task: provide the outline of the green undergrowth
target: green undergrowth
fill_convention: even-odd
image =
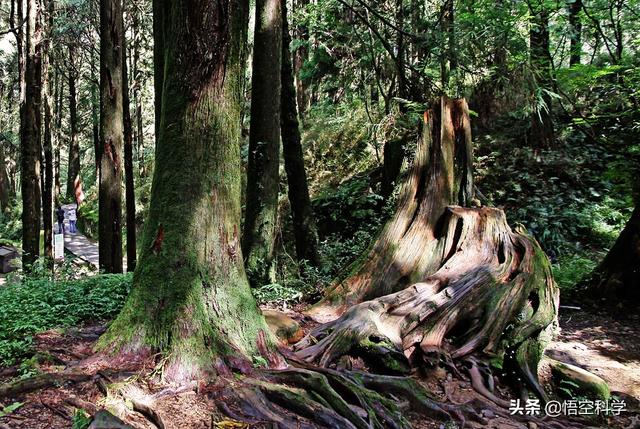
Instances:
[[[33,338],[36,333],[50,329],[76,326],[84,322],[103,320],[114,317],[123,305],[130,288],[131,274],[103,274],[76,280],[59,281],[47,279],[26,279],[0,287],[0,366],[12,365],[32,354]]]

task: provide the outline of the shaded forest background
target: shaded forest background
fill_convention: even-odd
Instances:
[[[334,312],[292,349],[306,363],[277,379],[247,381],[247,385],[306,401],[278,383],[299,378],[301,368],[317,379],[348,383],[365,398],[378,398],[375,387],[394,381],[379,373],[357,380],[342,358],[357,352],[393,373],[408,374],[414,366],[463,365],[475,390],[497,405],[491,371],[484,392],[478,361],[498,372],[511,365],[526,381],[514,383],[522,395],[546,396],[536,370],[558,322],[557,282],[563,304],[635,310],[640,291],[640,142],[639,4],[637,0],[378,0],[209,1],[141,0],[0,0],[0,244],[21,250],[22,269],[1,278],[0,322],[13,328],[0,330],[0,362],[28,378],[40,359],[34,352],[34,335],[50,328],[114,319],[91,350],[117,354],[125,350],[145,360],[149,350],[165,356],[152,362],[165,380],[188,382],[211,370],[224,378],[224,367],[279,368],[282,358],[254,301],[272,308],[300,310],[321,299],[306,315],[326,305]],[[80,266],[72,255],[57,264],[52,259],[53,209],[62,204],[78,204],[78,229],[99,245],[99,268]],[[333,391],[323,390],[353,424],[366,424]],[[396,406],[385,405],[368,418],[398,417]],[[317,419],[334,413],[323,405]],[[457,409],[439,409],[450,419]],[[397,382],[406,391],[410,378]],[[376,408],[363,400],[363,411]]]
[[[297,2],[290,6],[291,47],[304,151],[314,212],[318,225],[323,266],[304,270],[302,279],[296,258],[283,167],[279,195],[277,276],[263,291],[265,300],[274,292],[296,295],[302,290],[310,292],[327,283],[364,250],[393,208],[395,174],[412,156],[420,115],[427,101],[439,93],[469,97],[473,118],[478,196],[484,203],[504,208],[511,223],[522,223],[540,242],[554,264],[554,272],[561,286],[569,289],[592,270],[612,244],[632,212],[638,165],[638,94],[640,79],[637,69],[638,6],[632,0],[584,2],[509,2],[492,1],[456,2]],[[96,155],[99,127],[99,18],[97,2],[51,2],[44,19],[52,25],[45,38],[49,52],[48,88],[53,117],[51,123],[55,156],[55,185],[63,202],[74,200],[73,177],[77,168],[86,198],[79,212],[82,231],[96,239],[98,225]],[[124,12],[135,179],[135,225],[140,232],[148,205],[154,157],[152,22],[150,2],[125,2]],[[4,1],[0,7],[2,54],[0,68],[2,109],[0,114],[2,223],[0,234],[4,242],[20,245],[19,133],[20,78],[15,36],[20,32],[19,2]],[[532,117],[549,115],[553,118],[554,135],[549,143],[532,137]],[[549,56],[549,64],[530,59],[532,32],[538,27],[549,35],[542,57]],[[248,136],[251,68],[247,68],[245,128]],[[243,156],[246,162],[249,149],[245,142]]]

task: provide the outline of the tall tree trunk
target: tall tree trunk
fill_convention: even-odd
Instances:
[[[124,137],[124,158],[125,180],[126,221],[126,235],[127,241],[126,245],[127,253],[127,271],[134,271],[136,262],[136,232],[134,182],[133,159],[133,130],[130,109],[129,87],[128,82],[127,63],[125,55],[123,54],[122,80],[123,94],[123,115]],[[124,46],[123,53],[127,53],[126,46],[126,41],[123,41]]]
[[[554,83],[552,73],[552,60],[550,52],[549,23],[549,11],[543,0],[529,0],[528,4],[532,18],[530,25],[530,61],[535,80],[534,84],[535,88],[533,99],[536,106],[531,116],[531,124],[528,135],[529,143],[536,148],[548,148],[554,145],[555,135],[552,114],[552,100],[547,91],[554,91]],[[542,100],[542,107],[538,102]],[[542,92],[539,96],[540,89]]]
[[[161,112],[162,106],[162,99],[164,80],[164,63],[165,59],[164,36],[163,29],[165,25],[165,16],[167,7],[162,0],[152,0],[153,22],[153,37],[154,41],[153,48],[153,63],[154,85],[154,121],[155,141],[157,145],[159,137]]]
[[[56,103],[56,107],[54,111],[55,115],[55,135],[54,158],[54,200],[58,205],[61,192],[60,172],[61,168],[60,149],[63,142],[62,133],[62,127],[64,91],[64,80],[61,73],[59,71],[56,75],[57,84],[56,88],[56,92],[54,96],[54,102]]]
[[[281,0],[257,0],[254,43],[249,152],[245,220],[242,241],[242,246],[248,275],[252,286],[275,282],[275,272],[274,259],[278,210],[280,133],[281,67],[282,43]]]
[[[7,169],[6,161],[6,157],[4,147],[7,141],[3,137],[0,141],[0,213],[4,211],[10,204],[10,198],[11,192],[10,185],[10,181]]]
[[[68,73],[69,99],[69,121],[70,129],[68,159],[67,190],[67,197],[80,205],[82,198],[82,185],[80,173],[81,168],[80,155],[80,149],[78,137],[78,124],[79,122],[77,108],[77,85],[79,74],[76,68],[76,47],[72,42],[69,46]]]
[[[95,70],[100,68],[95,63],[95,56],[92,49],[91,60],[92,64],[90,64],[91,76],[91,104],[92,126],[92,131],[94,151],[94,155],[96,178],[96,182],[98,182],[99,176],[100,160],[99,156],[100,152],[100,111],[99,113],[100,105],[99,92],[100,90],[98,78],[96,77]]]
[[[136,131],[135,136],[137,157],[139,168],[139,173],[140,177],[144,177],[146,172],[144,166],[144,135],[142,109],[141,88],[143,84],[141,73],[139,68],[140,54],[140,43],[141,35],[139,7],[135,7],[132,16],[133,52],[133,65],[132,69],[133,73],[133,96],[135,105]]]
[[[590,280],[590,295],[604,298],[609,303],[614,305],[627,306],[634,311],[638,311],[638,301],[640,297],[640,205],[637,205],[625,227],[613,246],[593,273]]]
[[[402,138],[385,140],[383,148],[383,171],[380,194],[383,198],[382,202],[386,201],[393,191],[405,157],[405,147],[406,141]],[[406,51],[404,39],[404,35],[398,30],[396,38],[396,50],[397,52],[395,62],[396,71],[397,93],[399,97],[405,100],[410,99],[408,84],[405,71]],[[404,15],[403,0],[396,0],[396,23],[400,28],[404,26]],[[406,113],[406,104],[400,104],[400,113]]]
[[[440,27],[442,36],[446,42],[443,42],[443,46],[447,45],[442,55],[441,62],[441,79],[443,88],[447,88],[450,82],[451,73],[455,71],[457,67],[456,51],[455,44],[455,27],[454,4],[454,0],[444,0],[444,1],[441,7],[440,22]]]
[[[478,375],[479,362],[491,358],[503,364],[504,372],[512,374],[541,398],[546,397],[537,380],[538,363],[556,325],[558,304],[558,290],[552,278],[549,262],[537,243],[522,230],[512,231],[502,211],[490,207],[474,208],[465,207],[473,196],[470,122],[466,101],[444,99],[430,111],[426,112],[422,136],[395,215],[371,249],[351,270],[352,275],[329,290],[324,301],[309,312],[317,318],[334,319],[338,313],[342,316],[312,330],[306,339],[297,345],[299,358],[327,367],[345,354],[361,355],[369,367],[381,367],[388,371],[405,372],[412,366],[438,367],[444,358],[447,362],[464,361],[475,388],[482,394],[503,405],[510,404],[492,394]]]
[[[100,132],[99,213],[99,267],[107,273],[122,273],[123,265],[121,220],[122,214],[122,192],[123,126],[124,122],[123,115],[123,19],[121,0],[100,0],[100,97],[101,101]]]
[[[225,363],[249,360],[272,342],[264,320],[251,294],[243,266],[239,237],[241,206],[240,122],[248,8],[248,2],[231,0],[172,0],[170,9],[164,9],[166,23],[161,27],[166,57],[160,127],[149,212],[145,224],[140,256],[134,275],[132,291],[123,310],[100,341],[102,349],[140,353],[150,350],[163,352],[167,358],[163,373],[165,378],[176,381],[202,377],[204,372],[224,369]],[[168,3],[156,0],[159,9]]]
[[[39,255],[41,204],[41,117],[41,100],[42,70],[41,55],[42,29],[41,4],[36,0],[27,0],[26,42],[25,81],[25,99],[24,112],[21,130],[21,184],[23,208],[22,217],[23,268],[27,269],[35,262]]]
[[[295,88],[291,60],[290,44],[291,40],[289,33],[286,2],[282,1],[282,57],[281,80],[281,134],[283,145],[283,152],[288,184],[288,195],[292,212],[296,249],[296,253],[299,260],[306,260],[316,267],[320,264],[320,255],[318,249],[318,236],[310,199],[309,193],[297,113]]]
[[[54,0],[45,0],[47,15],[47,23],[46,38],[43,48],[43,75],[44,115],[44,134],[43,138],[44,160],[44,186],[42,191],[43,203],[44,256],[48,258],[52,264],[53,258],[53,157],[53,143],[52,133],[53,119],[52,110],[53,106],[52,93],[53,82],[54,83],[52,62],[53,58],[51,50],[51,42],[53,35],[53,28]]]
[[[309,41],[308,29],[302,25],[296,25],[295,30],[297,39],[302,42],[297,48],[294,53],[293,71],[296,89],[297,107],[301,117],[309,107],[310,101],[308,90],[302,77],[302,69],[306,60],[307,60],[309,53],[308,45]],[[305,8],[308,3],[308,0],[294,0],[292,7],[300,9]]]
[[[570,35],[570,66],[580,64],[581,60],[582,46],[582,22],[580,14],[582,7],[582,0],[571,0],[568,4]]]

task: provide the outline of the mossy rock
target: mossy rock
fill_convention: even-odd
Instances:
[[[611,393],[608,384],[601,378],[577,366],[561,362],[553,359],[547,358],[551,369],[551,373],[557,385],[564,381],[576,386],[576,393],[585,395],[591,398],[606,400],[610,399]]]
[[[303,331],[298,323],[284,313],[276,310],[264,309],[262,312],[271,331],[280,339],[291,344],[300,340],[304,335]]]

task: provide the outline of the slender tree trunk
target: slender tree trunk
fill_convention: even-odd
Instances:
[[[107,273],[121,273],[123,268],[123,258],[121,222],[122,212],[122,194],[121,190],[123,169],[123,84],[123,23],[122,6],[119,0],[100,0],[100,87],[101,93],[100,142],[99,201],[99,267]]]
[[[153,22],[153,36],[154,40],[153,51],[154,94],[155,98],[154,103],[154,120],[155,142],[157,143],[159,138],[160,122],[162,103],[165,52],[164,43],[164,37],[163,30],[165,23],[165,16],[168,6],[164,4],[163,0],[152,0]]]
[[[46,38],[43,48],[43,75],[44,115],[44,134],[43,138],[44,160],[44,185],[42,193],[43,201],[44,256],[53,262],[53,150],[52,125],[53,117],[52,113],[53,103],[52,97],[53,75],[51,48],[51,40],[53,36],[53,28],[54,0],[45,0],[47,15],[47,23]]]
[[[64,89],[64,80],[62,77],[61,73],[57,72],[56,75],[57,84],[56,89],[56,93],[54,96],[54,100],[56,104],[55,115],[55,135],[54,158],[54,200],[58,204],[61,193],[61,189],[60,172],[61,168],[60,149],[63,141],[62,134],[62,128]]]
[[[308,90],[302,77],[302,69],[306,60],[307,60],[309,53],[308,45],[309,41],[309,35],[306,27],[302,25],[295,26],[296,38],[302,42],[299,47],[295,50],[293,63],[297,102],[297,107],[301,117],[309,107],[310,98],[308,92]],[[305,8],[308,3],[308,0],[295,0],[293,3],[294,7],[301,9]]]
[[[549,12],[543,0],[530,0],[528,4],[532,17],[530,32],[530,61],[535,81],[536,90],[554,91],[554,82],[552,74],[552,60],[550,52],[549,23]],[[531,117],[531,125],[528,136],[530,144],[537,148],[548,148],[554,145],[555,135],[552,114],[552,102],[551,97],[547,92],[543,92],[540,96],[534,95],[536,106],[540,97],[544,106],[536,108]]]
[[[35,262],[39,255],[41,203],[41,170],[41,105],[42,97],[41,92],[42,78],[41,47],[42,37],[41,6],[38,0],[27,0],[26,42],[25,81],[25,99],[24,112],[21,130],[21,186],[23,207],[22,218],[23,232],[22,236],[23,252],[23,265],[26,270]]]
[[[11,191],[10,186],[10,182],[7,169],[4,146],[7,141],[3,137],[0,141],[0,212],[3,212],[10,204],[10,197]]]
[[[640,206],[636,206],[628,222],[611,249],[593,273],[589,282],[590,290],[590,295],[604,298],[609,304],[623,306],[627,306],[634,311],[638,311],[638,301],[640,297]]]
[[[297,113],[294,81],[291,60],[290,45],[291,39],[289,33],[286,2],[282,1],[282,57],[281,80],[281,134],[283,145],[283,152],[288,184],[288,195],[292,212],[296,249],[298,260],[306,260],[316,267],[320,264],[320,255],[318,249],[318,237],[309,194]]]
[[[133,68],[132,66],[134,84],[133,85],[133,94],[135,106],[136,138],[136,149],[139,168],[139,173],[140,177],[145,177],[144,158],[144,135],[142,109],[141,88],[143,84],[141,73],[139,69],[140,53],[140,43],[141,35],[139,10],[136,6],[132,14],[133,51]]]
[[[123,92],[124,159],[125,180],[126,220],[126,234],[127,242],[126,246],[127,252],[127,271],[134,271],[136,262],[136,224],[135,217],[136,211],[134,189],[133,152],[133,130],[130,111],[130,104],[127,65],[126,59],[123,54],[122,80]],[[126,53],[126,41],[123,41],[124,47],[123,52]]]
[[[98,181],[99,175],[100,161],[99,157],[100,151],[100,111],[99,113],[100,105],[99,92],[100,90],[99,83],[94,70],[99,68],[99,65],[95,65],[95,56],[92,49],[90,71],[91,69],[91,104],[92,126],[92,131],[94,151],[94,156],[96,177],[96,181]]]
[[[256,0],[256,21],[254,41],[251,114],[245,222],[242,240],[242,245],[248,276],[253,286],[275,282],[275,272],[274,259],[278,210],[279,159],[280,145],[281,56],[282,52],[282,31],[281,0]]]
[[[581,60],[582,46],[582,22],[580,14],[582,7],[582,0],[572,0],[568,5],[570,33],[570,66],[580,64]]]
[[[149,212],[145,224],[140,256],[134,275],[132,291],[123,310],[100,341],[102,349],[142,353],[150,350],[163,352],[166,357],[163,374],[166,379],[180,381],[202,377],[204,372],[222,370],[227,362],[240,362],[265,352],[272,342],[263,318],[251,294],[243,266],[239,237],[241,210],[240,118],[244,67],[248,2],[228,0],[175,0],[166,12],[163,31],[165,53],[176,53],[166,56],[160,127]],[[167,4],[162,0],[155,0],[160,8]]]
[[[454,0],[444,0],[441,9],[440,25],[442,36],[446,42],[442,42],[446,47],[441,59],[441,79],[443,88],[446,88],[449,84],[451,73],[457,68],[457,64],[455,44],[455,28],[454,5]]]
[[[79,74],[76,69],[75,60],[76,62],[76,47],[72,44],[69,45],[68,75],[69,97],[69,121],[70,129],[68,159],[67,190],[67,197],[80,205],[82,192],[82,185],[80,173],[81,168],[80,155],[80,148],[78,138],[78,124],[79,122],[77,108],[77,85]]]
[[[383,172],[380,193],[383,198],[382,202],[386,201],[393,191],[405,157],[405,143],[404,138],[385,140],[383,151]],[[406,100],[410,98],[407,80],[405,70],[406,52],[404,36],[399,30],[396,37],[396,50],[397,52],[395,62],[396,71],[397,91],[398,97]],[[400,27],[404,27],[404,15],[403,0],[396,0],[396,24]],[[401,113],[406,113],[406,105],[400,103],[400,109]]]

